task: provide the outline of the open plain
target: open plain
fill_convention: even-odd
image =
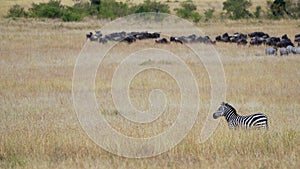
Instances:
[[[254,47],[217,43],[214,47],[220,54],[226,80],[226,101],[232,104],[243,115],[251,113],[261,112],[267,114],[269,118],[269,131],[253,130],[247,131],[229,130],[223,118],[213,135],[204,143],[199,143],[199,137],[209,106],[211,85],[205,68],[201,61],[195,62],[185,59],[185,55],[190,55],[189,50],[183,45],[173,43],[158,47],[177,52],[194,73],[196,78],[201,96],[199,113],[195,125],[185,138],[176,146],[165,153],[157,156],[143,159],[132,159],[117,156],[102,149],[89,138],[80,125],[73,105],[72,94],[72,82],[73,72],[77,57],[87,41],[85,36],[87,32],[101,28],[107,21],[86,20],[78,23],[63,23],[57,20],[9,19],[0,19],[0,30],[0,168],[178,168],[300,168],[300,129],[299,125],[300,105],[300,55],[278,56],[266,56],[264,52],[265,46]],[[117,65],[109,62],[102,68],[98,68],[95,91],[100,105],[104,105],[99,111],[104,115],[115,129],[133,137],[148,137],[161,132],[169,127],[176,117],[176,108],[170,108],[166,114],[152,124],[145,126],[140,126],[126,122],[119,114],[110,99],[100,99],[109,96],[112,72]],[[248,33],[254,31],[263,31],[277,37],[287,33],[291,38],[300,31],[299,20],[260,21],[254,20],[232,21],[227,20],[215,22],[201,23],[196,25],[212,38],[226,32],[232,34],[236,32]],[[133,105],[140,109],[148,109],[148,93],[153,89],[158,88],[166,92],[166,97],[176,103],[180,100],[179,90],[174,80],[162,72],[149,70],[135,77],[130,86],[130,95]],[[132,50],[159,46],[153,41],[145,40],[131,44],[121,43],[114,48],[110,55],[122,55],[127,56]],[[142,64],[173,64],[167,61],[154,63],[150,61]]]

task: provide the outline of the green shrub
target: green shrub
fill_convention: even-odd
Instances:
[[[127,4],[122,2],[117,2],[114,0],[102,0],[100,4],[100,9],[98,14],[98,18],[102,18],[113,19],[124,16],[129,14],[129,8]]]
[[[153,1],[149,0],[145,0],[144,3],[136,5],[136,6],[131,7],[131,11],[133,11],[133,13],[137,13],[150,12],[169,13],[170,13],[169,6],[167,4],[163,4],[160,2]]]
[[[256,6],[256,9],[254,13],[255,18],[260,18],[261,14],[261,6]]]
[[[279,18],[284,16],[286,12],[286,4],[285,0],[276,0],[270,5],[270,9],[272,13],[272,14],[275,18]]]
[[[40,4],[33,3],[31,8],[29,8],[29,16],[31,17],[48,18],[61,18],[63,14],[63,6],[62,6],[60,1],[56,0],[50,0],[49,2],[45,3],[38,3]]]
[[[223,10],[226,11],[226,15],[231,19],[235,19],[233,20],[239,19],[252,17],[252,15],[249,11],[248,8],[253,4],[249,1],[245,0],[225,0],[227,1],[223,2]]]
[[[205,17],[205,21],[207,21],[213,18],[213,14],[215,10],[214,8],[206,10],[204,12]]]
[[[286,1],[286,5],[287,15],[291,18],[296,19],[300,18],[300,1],[297,2],[293,0],[288,0]]]
[[[201,18],[200,14],[196,12],[192,12],[191,15],[191,17],[189,18],[191,18],[193,22],[198,22],[202,19]]]
[[[86,16],[81,13],[78,13],[71,10],[67,10],[65,11],[64,12],[62,18],[62,20],[65,22],[76,21],[80,21]]]
[[[183,18],[191,20],[194,22],[199,22],[201,19],[201,15],[199,13],[195,12],[197,9],[196,5],[191,2],[193,1],[185,1],[187,2],[183,2],[180,4],[181,8],[175,8],[174,10],[176,11],[176,15]]]
[[[70,21],[80,21],[85,17],[91,15],[92,7],[89,3],[78,3],[70,7],[64,7],[63,13],[62,20],[67,22]]]
[[[6,17],[26,17],[28,15],[26,11],[25,12],[24,8],[19,5],[15,5],[13,6],[9,9],[7,14]]]

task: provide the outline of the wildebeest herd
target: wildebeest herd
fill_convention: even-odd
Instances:
[[[214,44],[216,41],[211,40],[209,36],[195,36],[197,35],[181,36],[177,37],[173,36],[170,37],[169,40],[165,38],[160,38],[160,33],[156,32],[152,33],[146,32],[148,31],[142,32],[129,32],[129,33],[122,31],[124,32],[118,32],[112,33],[105,35],[102,34],[101,31],[95,31],[95,33],[91,32],[87,33],[85,37],[91,41],[94,41],[99,42],[103,44],[107,43],[109,41],[125,42],[130,43],[136,42],[137,40],[154,39],[156,43],[167,44],[171,43],[171,42],[183,44],[184,43],[190,43],[197,42],[201,43]]]
[[[142,32],[116,32],[105,35],[102,34],[101,31],[95,31],[94,33],[90,32],[86,34],[86,38],[94,42],[98,42],[104,44],[110,41],[122,42],[126,42],[130,44],[139,40],[150,39],[154,39],[155,43],[163,44],[178,43],[182,44],[185,43],[197,43],[212,44],[216,44],[216,42],[221,43],[235,43],[238,45],[245,45],[249,44],[249,46],[258,46],[262,45],[266,46],[265,53],[267,55],[277,55],[278,48],[281,56],[291,54],[289,53],[296,54],[300,54],[300,34],[295,35],[294,42],[285,34],[280,37],[270,36],[266,33],[262,32],[252,32],[247,34],[239,33],[234,33],[232,36],[226,33],[219,35],[213,40],[208,36],[198,36],[194,34],[186,36],[171,36],[169,39],[165,38],[161,38],[161,33],[157,32],[150,33],[146,31]],[[298,47],[296,47],[294,43],[296,43]]]

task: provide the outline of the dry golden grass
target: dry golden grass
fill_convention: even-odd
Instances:
[[[300,95],[300,56],[277,57],[264,55],[264,47],[239,47],[232,44],[224,44],[218,43],[215,47],[222,55],[227,84],[227,90],[226,100],[235,106],[241,114],[260,112],[268,114],[271,128],[267,131],[230,131],[223,118],[221,122],[211,138],[202,144],[198,143],[200,133],[208,107],[210,97],[210,86],[207,74],[201,62],[186,62],[195,73],[201,95],[201,106],[196,124],[186,138],[178,145],[169,151],[158,156],[144,159],[129,159],[110,154],[99,147],[88,137],[79,124],[72,102],[72,79],[74,64],[79,53],[86,41],[84,36],[87,31],[94,30],[105,23],[89,21],[78,23],[63,23],[56,21],[12,20],[2,19],[0,26],[0,106],[0,168],[281,168],[300,168],[299,156],[300,148],[300,129],[299,125]],[[291,36],[299,32],[299,21],[265,21],[261,22],[253,21],[225,21],[221,23],[207,23],[198,25],[204,32],[212,37],[225,32],[248,32],[258,30],[265,31],[273,35],[279,35],[286,33]],[[131,85],[131,89],[133,104],[140,108],[147,108],[147,97],[149,90],[157,87],[163,89],[169,98],[176,102],[178,98],[178,88],[173,80],[161,72],[149,71],[144,74],[148,76],[136,76]],[[116,113],[113,105],[109,102],[105,111],[102,112],[118,131],[138,137],[150,136],[154,133],[159,133],[170,126],[165,121],[169,116],[172,123],[175,114],[171,111],[153,124],[148,124],[143,132],[134,124],[129,124]],[[107,68],[98,72],[96,84],[96,97],[104,96],[109,91],[111,71],[116,65],[107,63]],[[134,48],[140,48],[153,45],[153,41],[143,41],[131,45],[121,44],[113,51],[117,53],[127,53]],[[188,52],[187,48],[174,44],[162,47],[170,50]],[[158,79],[157,83],[152,82],[153,77]],[[167,61],[159,64],[172,64]],[[101,79],[108,82],[100,84]]]

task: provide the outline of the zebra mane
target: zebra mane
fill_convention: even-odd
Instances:
[[[236,109],[228,103],[224,103],[224,105],[232,110],[236,113],[237,113]]]

